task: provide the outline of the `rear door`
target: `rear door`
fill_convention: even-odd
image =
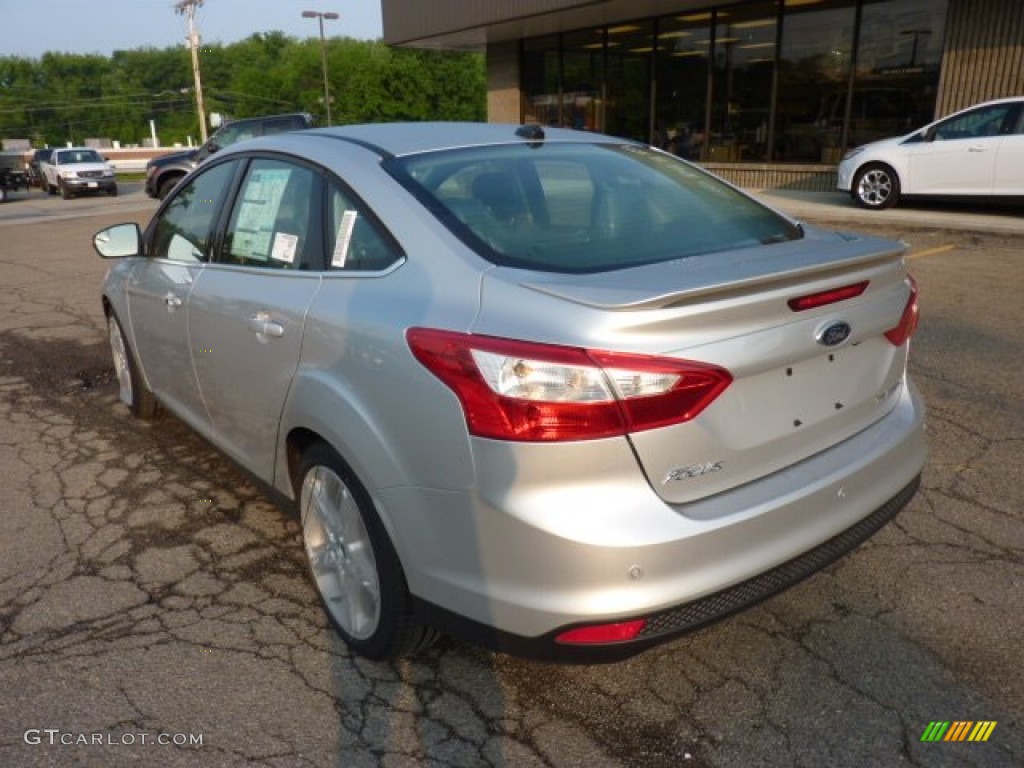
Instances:
[[[1014,126],[1006,134],[1000,147],[997,159],[993,192],[997,195],[1024,196],[1024,101],[1017,103],[1017,113]]]
[[[323,257],[320,177],[312,168],[286,160],[257,157],[250,162],[231,213],[221,248],[193,289],[189,303],[190,335],[199,387],[210,416],[216,444],[264,480],[271,481],[281,411],[299,361],[306,311],[320,288]]]

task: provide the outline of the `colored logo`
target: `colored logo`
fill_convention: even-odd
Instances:
[[[940,741],[951,742],[987,742],[998,722],[996,721],[931,721],[920,738],[920,742],[936,742]]]
[[[844,322],[836,322],[821,330],[816,336],[816,341],[820,344],[830,347],[838,345],[845,341],[850,336],[852,329],[848,323]]]

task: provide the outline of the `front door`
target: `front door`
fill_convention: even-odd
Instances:
[[[202,403],[194,373],[188,330],[188,301],[210,257],[210,243],[217,209],[209,201],[222,199],[234,172],[235,164],[228,163],[213,167],[176,192],[155,221],[150,231],[146,259],[134,269],[127,285],[129,320],[140,366],[151,389],[162,403],[201,433],[208,434],[209,418]]]

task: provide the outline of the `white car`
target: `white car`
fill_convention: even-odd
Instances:
[[[117,196],[117,188],[115,172],[112,166],[94,149],[83,147],[73,147],[64,149],[55,149],[48,160],[40,163],[43,188],[51,194],[55,194],[59,191],[65,200],[81,193],[105,193],[111,196]]]
[[[1024,96],[982,103],[946,117],[905,136],[875,142],[850,150],[839,164],[838,189],[849,192],[858,205],[871,209],[882,209],[895,205],[903,196],[1024,196]]]

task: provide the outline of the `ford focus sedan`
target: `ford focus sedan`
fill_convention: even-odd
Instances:
[[[536,658],[584,661],[620,659],[756,603],[829,564],[876,532],[913,498],[925,458],[923,406],[906,373],[909,342],[918,322],[917,293],[898,243],[804,227],[682,160],[630,141],[581,132],[490,124],[386,124],[314,130],[265,138],[227,148],[177,185],[144,231],[130,223],[96,234],[99,255],[114,259],[101,291],[121,400],[141,419],[169,410],[272,489],[299,516],[313,583],[335,628],[354,651],[374,659],[413,653],[444,631],[490,648]]]

